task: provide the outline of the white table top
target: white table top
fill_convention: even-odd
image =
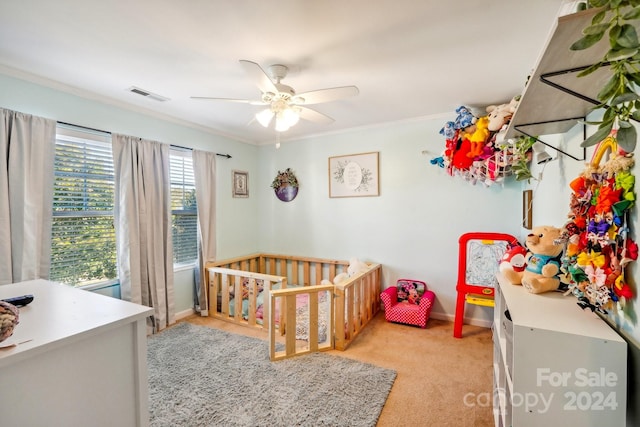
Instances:
[[[23,359],[98,333],[146,318],[154,312],[152,308],[45,280],[40,279],[0,286],[0,299],[32,294],[35,298],[29,305],[19,308],[20,312],[19,322],[10,338],[0,343],[0,347],[16,344],[16,347],[0,348],[0,368],[4,367]]]
[[[523,286],[510,284],[502,274],[498,274],[497,277],[514,325],[536,329],[541,329],[564,333],[584,336],[619,342],[623,342],[622,338],[595,313],[588,309],[584,310],[577,305],[577,299],[571,295],[565,296],[559,292],[550,292],[539,294],[529,293]]]

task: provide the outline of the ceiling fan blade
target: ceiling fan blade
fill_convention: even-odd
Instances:
[[[249,76],[263,93],[271,92],[272,93],[278,93],[278,90],[275,85],[269,77],[261,67],[256,63],[251,61],[245,60],[240,60],[241,64]]]
[[[321,124],[329,124],[335,121],[334,119],[324,114],[310,108],[306,107],[297,107],[299,111],[300,118],[313,122]]]
[[[359,89],[355,86],[343,86],[345,87],[340,87],[316,90],[298,94],[293,98],[292,102],[301,105],[308,105],[328,102],[349,97],[359,95]]]
[[[204,97],[192,96],[191,99],[202,100],[214,100],[239,103],[244,103],[252,105],[267,105],[267,103],[263,101],[259,100],[234,99],[230,98],[208,97]]]

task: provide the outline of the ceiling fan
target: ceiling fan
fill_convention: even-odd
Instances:
[[[268,127],[275,117],[275,131],[284,132],[297,123],[300,118],[317,123],[325,124],[332,123],[334,119],[306,106],[333,101],[357,95],[359,91],[356,86],[345,86],[316,90],[297,94],[293,88],[280,82],[287,74],[289,68],[280,64],[275,64],[268,67],[271,77],[256,63],[247,60],[240,60],[241,65],[263,94],[259,100],[252,100],[210,97],[191,97],[192,99],[211,100],[245,103],[252,105],[263,105],[268,107],[255,114],[256,119],[263,127]]]

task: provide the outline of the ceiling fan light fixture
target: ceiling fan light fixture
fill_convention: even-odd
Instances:
[[[271,121],[274,116],[274,112],[269,108],[268,108],[256,113],[255,117],[258,122],[264,127],[268,127]]]
[[[276,118],[276,122],[275,129],[277,132],[284,132],[288,130],[290,128],[284,120],[279,120],[281,119]]]
[[[265,128],[269,128],[275,117],[274,127],[277,132],[283,132],[296,125],[301,118],[305,120],[321,124],[333,123],[334,119],[305,105],[319,104],[357,95],[359,91],[356,86],[348,86],[320,89],[299,94],[290,86],[280,83],[286,75],[289,68],[280,64],[276,64],[269,67],[271,76],[264,71],[257,63],[246,60],[239,60],[242,66],[261,92],[261,98],[257,100],[210,97],[191,97],[195,99],[206,99],[266,106],[266,108],[255,113],[255,120]]]
[[[287,107],[277,112],[276,117],[276,121],[275,130],[279,132],[283,132],[287,130],[298,122],[300,117],[298,111],[295,110],[288,106]]]
[[[300,119],[299,112],[290,107],[289,107],[282,112],[282,118],[289,126],[289,127],[293,126],[298,123],[299,119]]]

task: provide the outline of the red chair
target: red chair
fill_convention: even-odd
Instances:
[[[390,287],[384,290],[381,294],[381,299],[383,303],[386,321],[414,325],[425,329],[435,299],[435,295],[432,291],[428,290],[425,282],[417,280],[405,279],[399,279],[395,287]]]
[[[499,270],[499,263],[502,256],[509,247],[519,244],[514,236],[502,233],[480,232],[470,232],[462,235],[459,239],[458,277],[456,286],[457,296],[453,337],[461,338],[464,319],[465,303],[484,306],[494,307],[494,294],[497,281],[496,275]]]

